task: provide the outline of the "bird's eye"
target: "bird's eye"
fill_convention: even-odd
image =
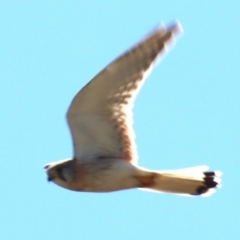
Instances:
[[[65,177],[64,176],[63,172],[63,168],[57,168],[56,170],[60,179],[64,181],[67,181]]]

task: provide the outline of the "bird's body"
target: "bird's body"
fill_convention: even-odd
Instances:
[[[68,169],[71,169],[69,173],[69,180],[67,185],[63,186],[61,179],[58,183],[58,179],[54,182],[60,186],[76,191],[97,192],[107,192],[137,187],[140,187],[138,180],[133,176],[138,176],[141,172],[137,167],[121,159],[116,159],[106,158],[101,160],[97,159],[89,160],[83,163],[79,163],[74,160],[70,160],[65,163]]]
[[[181,194],[199,195],[212,192],[210,191],[218,185],[217,173],[213,172],[206,172],[207,167],[198,167],[174,171],[153,171],[141,168],[137,166],[137,153],[134,140],[135,136],[132,127],[132,112],[133,102],[137,94],[152,66],[158,57],[162,54],[173,38],[179,31],[179,24],[174,24],[168,28],[162,27],[156,30],[145,39],[113,62],[97,75],[83,88],[78,93],[74,98],[67,112],[67,118],[71,131],[74,148],[74,158],[46,165],[48,178],[60,186],[70,190],[78,191],[97,192],[107,192],[126,189],[137,188],[141,188],[159,191]]]

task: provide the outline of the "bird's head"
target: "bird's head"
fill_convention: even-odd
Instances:
[[[47,177],[48,181],[52,181],[57,184],[63,187],[65,187],[66,183],[72,180],[72,159],[68,159],[66,160],[65,160],[53,163],[46,164],[44,167],[46,169]]]

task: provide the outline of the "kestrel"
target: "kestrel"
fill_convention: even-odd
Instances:
[[[64,188],[75,191],[88,192],[109,192],[119,190],[135,188],[146,189],[161,192],[172,193],[186,195],[208,195],[215,191],[213,189],[219,186],[219,172],[207,171],[208,167],[203,166],[171,171],[155,171],[142,168],[137,165],[137,153],[134,141],[135,137],[132,125],[132,109],[134,100],[156,60],[164,53],[173,41],[176,36],[182,31],[179,23],[174,23],[166,27],[162,25],[156,29],[149,35],[128,51],[111,63],[99,73],[85,86],[79,91],[72,101],[67,113],[67,119],[71,132],[74,149],[74,158],[48,164],[45,167],[47,171],[48,180],[51,181]]]

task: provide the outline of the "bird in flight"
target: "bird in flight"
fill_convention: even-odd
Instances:
[[[67,112],[67,120],[70,128],[73,144],[74,154],[73,158],[45,165],[47,173],[48,180],[64,188],[75,191],[86,192],[108,192],[127,189],[137,188],[162,192],[185,195],[209,195],[214,192],[215,188],[220,186],[219,172],[213,171],[208,171],[208,166],[201,166],[177,170],[167,171],[145,169],[137,165],[137,154],[135,142],[135,136],[132,125],[133,121],[132,116],[132,110],[134,101],[137,94],[157,59],[164,53],[181,31],[180,24],[177,22],[167,26],[160,26],[128,51],[119,57],[100,72],[85,86],[79,91],[73,99]]]

